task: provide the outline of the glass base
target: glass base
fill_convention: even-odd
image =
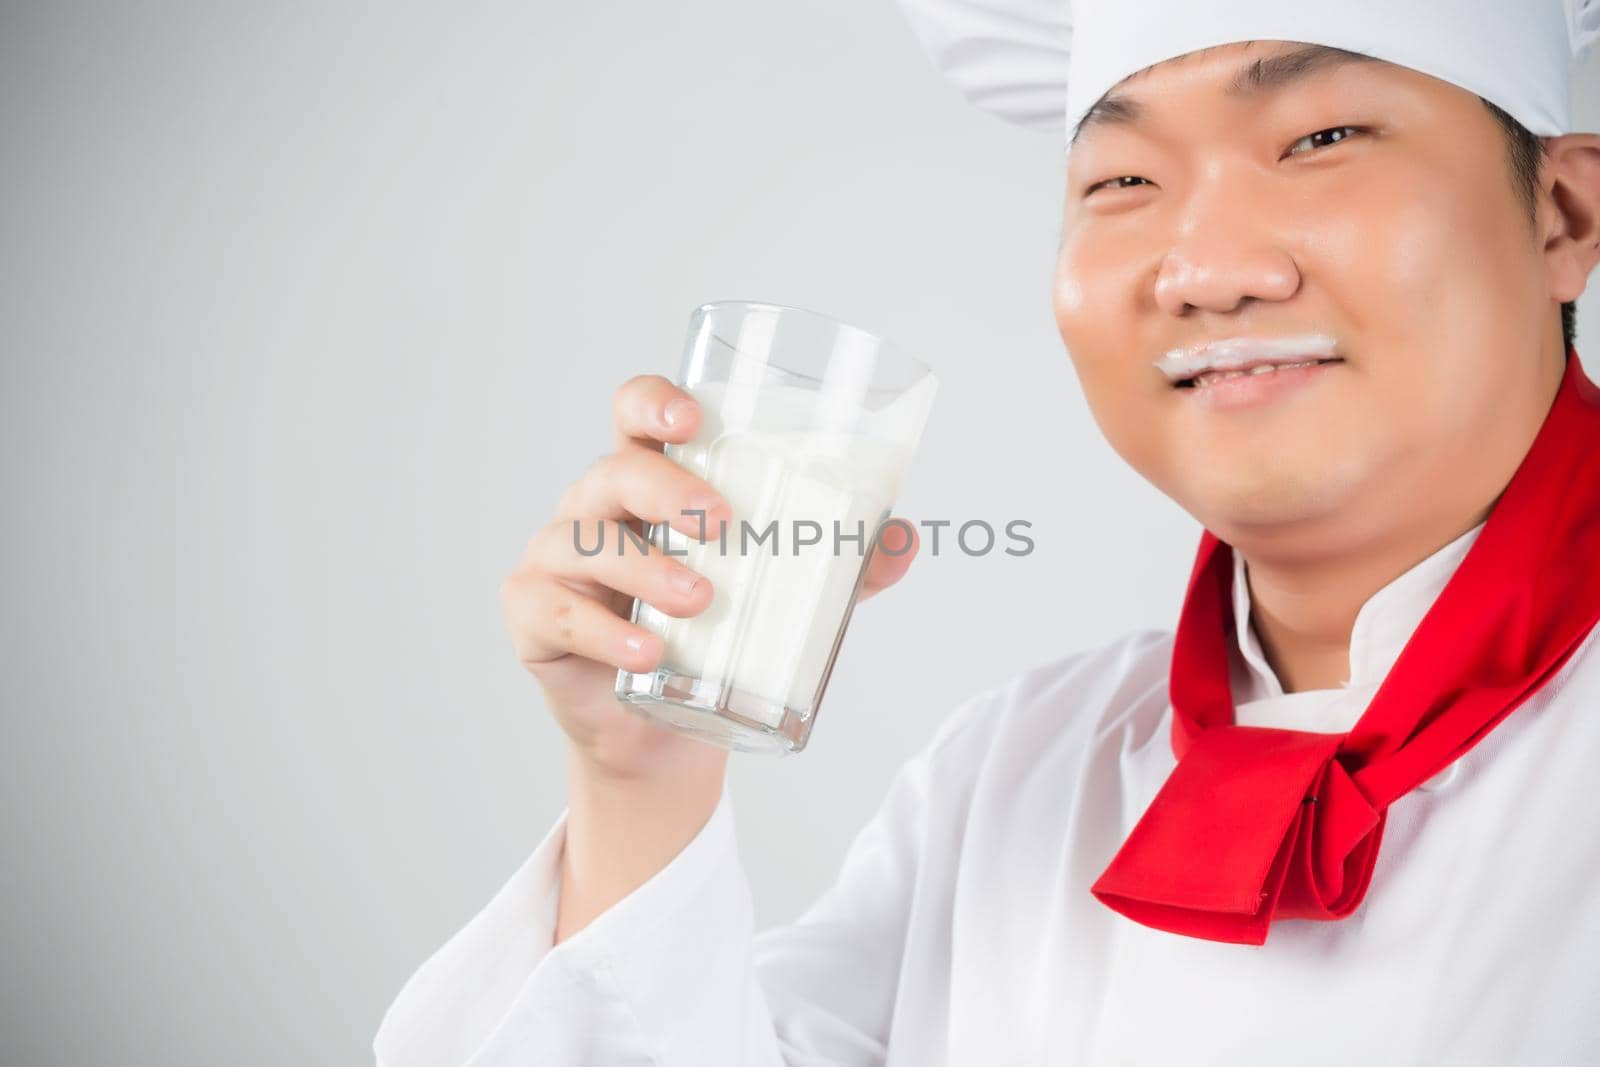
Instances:
[[[802,751],[809,737],[812,715],[727,685],[701,680],[663,666],[650,673],[619,671],[614,693],[624,706],[658,724],[734,751],[761,752],[787,756]]]

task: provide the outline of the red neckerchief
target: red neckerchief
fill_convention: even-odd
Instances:
[[[1234,633],[1232,548],[1204,530],[1174,638],[1169,692],[1174,712],[1171,739],[1178,763],[1092,890],[1102,903],[1146,926],[1211,940],[1262,945],[1274,918],[1341,919],[1358,907],[1370,881],[1389,805],[1463,755],[1558,671],[1600,619],[1600,390],[1587,378],[1574,348],[1569,346],[1563,380],[1539,433],[1464,558],[1412,635],[1358,722],[1344,735],[1235,725],[1227,646]]]

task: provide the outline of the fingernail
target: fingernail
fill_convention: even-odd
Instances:
[[[638,635],[636,634],[625,637],[624,644],[628,651],[632,653],[638,653],[642,651],[650,638],[646,635]]]
[[[679,568],[671,575],[671,583],[674,589],[683,595],[691,594],[701,579],[701,576],[692,571],[685,568]]]
[[[694,405],[692,401],[678,397],[665,405],[662,414],[663,422],[670,427],[675,427],[687,422],[693,411]]]

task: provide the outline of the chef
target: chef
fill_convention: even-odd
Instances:
[[[1202,528],[1178,619],[1042,665],[960,703],[891,782],[827,891],[795,922],[756,933],[726,782],[705,824],[649,878],[568,936],[556,938],[567,811],[487,907],[418,970],[389,1009],[374,1044],[382,1065],[931,1065],[1416,1064],[1495,1067],[1600,1063],[1600,650],[1600,393],[1577,358],[1572,307],[1600,257],[1600,136],[1570,130],[1569,63],[1600,35],[1600,0],[1348,0],[1340,5],[1261,0],[1038,0],[901,0],[933,63],[983,109],[1059,135],[1069,147],[1053,312],[1097,424],[1126,463],[1194,516]]]

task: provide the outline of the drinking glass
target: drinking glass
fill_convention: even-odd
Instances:
[[[663,637],[666,649],[655,671],[619,671],[614,693],[626,706],[664,726],[734,750],[790,755],[805,748],[867,569],[881,542],[901,481],[920,437],[937,388],[934,373],[881,337],[811,310],[762,302],[720,301],[700,305],[692,314],[678,382],[702,408],[702,424],[693,441],[665,446],[665,454],[709,483],[727,502],[733,518],[717,525],[691,515],[694,537],[660,523],[646,526],[644,543],[619,542],[616,551],[665,551],[710,580],[715,595],[706,610],[690,618],[672,617],[636,597],[631,620]],[[908,551],[910,537],[896,540]]]

